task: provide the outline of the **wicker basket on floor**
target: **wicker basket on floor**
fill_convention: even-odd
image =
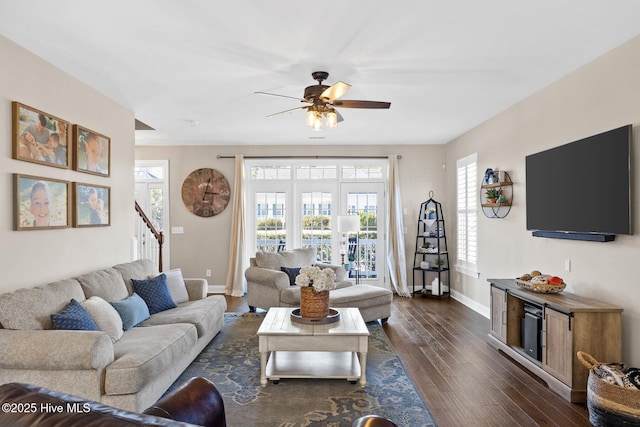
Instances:
[[[583,365],[590,369],[587,386],[587,404],[589,412],[589,419],[592,425],[598,427],[631,426],[640,426],[640,390],[622,387],[617,385],[606,382],[594,373],[595,368],[602,364],[589,354],[578,350],[577,356]]]

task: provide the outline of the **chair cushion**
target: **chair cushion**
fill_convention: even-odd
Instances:
[[[258,267],[271,269],[280,271],[280,267],[300,267],[308,265],[312,265],[316,263],[316,249],[311,247],[309,248],[301,248],[290,251],[284,251],[275,253],[271,252],[258,251],[256,254],[256,263]]]
[[[329,301],[330,307],[357,307],[361,309],[366,308],[384,305],[391,305],[393,298],[393,292],[387,289],[375,286],[362,284],[334,290],[330,291]]]
[[[98,327],[94,321],[84,308],[75,299],[71,299],[71,302],[60,312],[51,314],[51,320],[53,329],[64,330],[74,330],[97,331]]]
[[[113,343],[119,340],[123,334],[123,323],[119,314],[113,306],[103,299],[97,296],[95,296],[86,300],[81,303],[82,306],[94,320],[99,330],[108,333]]]
[[[134,290],[145,302],[149,309],[149,314],[153,314],[176,307],[176,305],[172,299],[167,286],[167,279],[165,274],[161,274],[153,279],[142,279],[144,280],[131,279]]]
[[[141,297],[134,293],[134,294],[124,300],[111,302],[111,304],[116,310],[122,319],[124,332],[125,331],[129,330],[140,323],[150,317],[148,306]]]

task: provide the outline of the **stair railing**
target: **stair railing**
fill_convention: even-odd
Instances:
[[[136,227],[136,234],[138,238],[138,258],[146,258],[157,262],[159,271],[163,272],[163,262],[162,249],[164,241],[164,236],[162,231],[158,231],[154,226],[136,200],[135,205],[135,209],[139,216]],[[147,234],[153,236],[153,242],[147,242]]]

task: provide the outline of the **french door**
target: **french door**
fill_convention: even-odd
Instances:
[[[311,183],[300,183],[296,187],[296,197],[294,201],[298,214],[294,219],[294,228],[296,235],[294,239],[295,247],[314,247],[316,251],[316,260],[323,263],[338,264],[334,249],[337,236],[334,225],[337,221],[336,216],[333,210],[337,205],[337,187],[335,183],[328,183],[315,182]]]
[[[343,214],[360,216],[360,229],[350,235],[351,239],[355,236],[355,254],[351,251],[350,255],[355,255],[356,269],[357,273],[362,281],[369,283],[384,280],[386,246],[385,245],[386,240],[384,198],[384,183],[341,183],[342,206],[346,209]]]
[[[384,165],[367,166],[366,160],[357,164],[323,163],[316,167],[299,160],[266,165],[256,161],[247,161],[247,246],[250,258],[259,250],[274,252],[303,247],[315,247],[317,261],[337,265],[342,265],[341,253],[352,253],[356,267],[350,271],[351,280],[357,275],[362,283],[384,286],[385,274],[386,235],[384,218],[385,194]],[[355,215],[359,217],[360,230],[343,235],[344,231],[338,229],[338,217],[342,215]]]

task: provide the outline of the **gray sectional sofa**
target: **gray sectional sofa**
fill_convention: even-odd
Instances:
[[[200,279],[184,279],[189,299],[171,309],[154,314],[137,326],[125,331],[115,343],[108,333],[100,331],[52,330],[50,315],[62,311],[73,298],[81,303],[94,295],[110,302],[123,300],[133,293],[132,279],[146,279],[160,274],[150,260],[138,260],[80,276],[36,287],[20,289],[0,296],[0,383],[18,382],[29,383],[92,400],[126,410],[140,412],[157,400],[222,328],[226,303],[223,295],[206,296],[206,280]]]

